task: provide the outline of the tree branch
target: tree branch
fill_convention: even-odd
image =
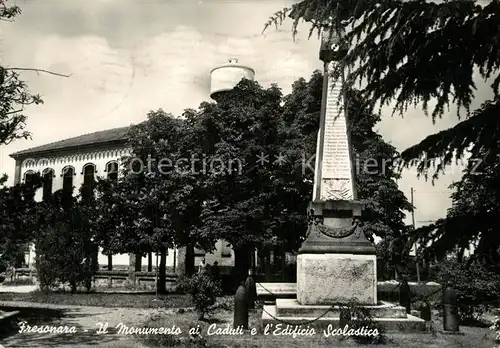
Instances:
[[[28,68],[5,68],[5,70],[9,70],[14,71],[12,70],[23,71],[33,71],[35,72],[39,75],[40,72],[62,77],[68,77],[72,76],[72,74],[68,75],[66,75],[42,69]]]
[[[24,109],[17,109],[19,110],[15,110],[8,112],[7,112],[3,115],[8,115],[18,113],[24,111]]]

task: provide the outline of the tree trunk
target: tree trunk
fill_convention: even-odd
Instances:
[[[263,264],[265,275],[266,282],[267,281],[271,281],[272,276],[271,261],[270,259],[271,253],[268,247],[263,252]]]
[[[255,248],[251,247],[249,247],[250,261],[249,269],[252,269],[255,273],[256,263],[257,263],[255,255]]]
[[[166,248],[161,248],[160,253],[160,260],[158,274],[158,283],[157,285],[158,293],[162,294],[166,294],[166,264],[167,252]]]
[[[148,272],[152,272],[153,264],[152,252],[149,252],[148,255]]]
[[[457,254],[457,259],[458,263],[462,263],[465,249],[464,247],[460,247]]]
[[[76,281],[72,280],[70,282],[71,293],[76,293],[77,291],[77,286]]]
[[[91,261],[91,269],[93,274],[99,270],[99,264],[98,259],[99,251],[99,247],[97,244],[93,243],[91,247],[92,248]]]
[[[189,244],[186,246],[185,259],[185,275],[188,277],[192,276],[195,272],[194,255],[194,249],[193,245]]]
[[[85,278],[84,284],[85,282],[85,287],[88,293],[89,292],[92,290],[92,278],[90,277],[86,279]]]
[[[282,278],[282,279],[286,279],[286,256],[285,253],[280,251],[281,260]],[[286,281],[288,280],[284,280]]]
[[[244,245],[234,250],[235,254],[235,262],[233,272],[236,283],[236,288],[240,283],[245,281],[248,275],[248,271],[251,266],[251,247],[248,245]]]
[[[174,261],[175,273],[180,277],[183,276],[186,276],[186,247],[181,247],[173,250],[177,250],[177,264],[176,266]],[[175,253],[174,255],[174,259],[175,261]]]
[[[113,268],[112,263],[112,254],[110,254],[107,256],[108,260],[108,265],[107,267],[108,271],[112,271]]]
[[[140,253],[136,253],[135,266],[135,271],[137,272],[141,272],[142,270],[142,254]]]

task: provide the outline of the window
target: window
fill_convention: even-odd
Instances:
[[[83,171],[84,178],[83,183],[83,189],[82,193],[83,199],[89,200],[93,195],[93,191],[95,178],[95,165],[91,164],[88,164],[84,166]]]
[[[143,166],[141,160],[138,158],[132,158],[128,164],[128,169],[130,170],[131,174],[139,175],[143,169]]]
[[[32,188],[34,184],[34,172],[30,170],[31,171],[27,171],[24,175],[24,183],[27,187]]]
[[[46,201],[50,199],[52,195],[53,179],[54,173],[53,169],[48,168],[43,171],[43,201]]]
[[[118,179],[118,163],[116,162],[110,162],[106,165],[107,179],[113,181],[117,181]]]
[[[72,194],[73,186],[73,176],[75,175],[75,171],[73,167],[69,166],[63,168],[62,172],[63,180],[63,192]]]

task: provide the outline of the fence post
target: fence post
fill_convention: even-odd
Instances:
[[[242,281],[236,292],[234,299],[234,316],[233,329],[237,329],[239,327],[243,327],[246,331],[248,328],[248,303],[247,292],[245,286]]]
[[[420,310],[420,318],[426,321],[431,321],[431,309],[429,304],[427,301],[423,301]]]
[[[400,306],[405,307],[407,315],[411,313],[411,293],[409,285],[406,278],[403,278],[400,285],[399,294],[399,302]]]
[[[457,299],[457,295],[455,290],[448,286],[444,291],[443,296],[443,327],[444,331],[451,332],[459,332],[459,328],[460,318],[458,310]]]
[[[254,309],[255,307],[256,291],[256,286],[255,282],[253,278],[253,271],[250,269],[248,272],[248,276],[245,282],[245,286],[247,295],[248,303],[247,302],[249,310],[250,309]]]

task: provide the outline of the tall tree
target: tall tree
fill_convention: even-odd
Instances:
[[[39,175],[34,177],[28,185],[21,184],[8,188],[3,187],[0,192],[0,264],[11,263],[15,253],[19,252],[23,253],[26,244],[32,240],[35,207],[34,196],[35,190],[41,186],[41,179]],[[0,66],[0,146],[7,145],[18,139],[29,139],[31,134],[26,129],[26,123],[27,117],[24,113],[24,108],[29,105],[37,105],[43,102],[40,96],[30,92],[25,82],[20,79],[19,71],[41,72],[61,76],[68,76],[40,69],[14,67],[6,66],[3,61]],[[9,6],[5,0],[0,0],[0,21],[11,22],[22,12],[18,6]],[[5,184],[8,178],[5,174],[0,177],[0,187]]]
[[[235,276],[239,279],[245,279],[255,247],[276,243],[276,236],[286,223],[282,214],[286,204],[282,198],[285,188],[275,184],[280,178],[275,176],[280,164],[274,163],[279,153],[277,142],[282,93],[276,85],[264,90],[257,82],[243,79],[235,88],[221,96],[216,103],[202,103],[197,111],[191,110],[186,113],[187,121],[193,131],[192,136],[197,158],[205,158],[204,162],[197,165],[204,190],[205,199],[201,216],[202,221],[197,231],[199,235],[212,236],[212,240],[222,239],[231,244],[235,251]]]
[[[2,187],[0,190],[0,268],[4,268],[15,260],[19,253],[24,255],[24,249],[27,243],[32,241],[38,226],[36,217],[37,217],[38,208],[34,198],[36,192],[42,185],[42,178],[38,175],[33,175],[31,181],[11,187]]]
[[[361,81],[366,84],[362,90],[364,98],[380,105],[395,102],[394,111],[403,114],[409,106],[422,101],[426,115],[429,101],[437,101],[432,113],[433,119],[442,116],[450,102],[457,106],[457,114],[465,109],[468,118],[456,126],[428,137],[401,154],[406,161],[421,158],[419,169],[424,173],[431,165],[430,159],[442,159],[436,169],[440,171],[455,158],[461,158],[469,147],[473,145],[469,151],[474,158],[497,143],[498,121],[496,115],[500,101],[498,97],[500,59],[498,42],[500,35],[500,1],[494,0],[483,6],[474,1],[453,0],[440,3],[420,0],[413,1],[391,0],[304,0],[288,9],[279,12],[269,23],[291,16],[295,29],[301,19],[311,22],[311,31],[316,31],[327,18],[333,17],[336,24],[346,26],[347,32],[341,41],[350,49],[338,68],[348,71],[346,89]],[[476,84],[474,71],[478,72],[477,78],[492,82],[493,99],[471,114],[470,107],[474,96]]]
[[[69,283],[72,292],[77,292],[77,285],[84,285],[89,292],[91,288],[91,279],[96,270],[94,261],[96,256],[94,237],[91,222],[92,217],[89,213],[89,202],[80,195],[73,197],[70,192],[63,190],[57,190],[50,198],[37,204],[37,211],[35,215],[37,219],[37,227],[35,235],[36,263],[37,273],[42,289],[48,290],[53,286],[60,284]]]
[[[162,111],[163,110],[149,112],[147,120],[130,128],[128,145],[132,150],[132,155],[124,159],[122,173],[117,182],[100,179],[97,185],[97,217],[94,228],[98,233],[98,238],[105,252],[118,253],[137,253],[160,252],[159,283],[159,292],[165,292],[166,257],[169,248],[180,247],[190,244],[192,239],[192,228],[198,224],[201,207],[198,180],[191,168],[187,131],[184,121]],[[203,238],[199,237],[198,241],[203,244]]]
[[[451,196],[452,200],[452,207],[448,209],[446,216],[429,225],[417,229],[415,238],[421,238],[423,245],[429,245],[424,256],[431,259],[436,258],[440,259],[451,253],[455,252],[459,261],[463,260],[466,251],[472,251],[473,255],[468,261],[477,260],[498,272],[500,259],[500,240],[497,228],[499,222],[498,211],[500,207],[500,201],[499,192],[497,188],[500,183],[500,176],[498,172],[498,160],[491,158],[477,163],[473,169],[469,168],[465,169],[461,180],[450,186],[454,191]]]
[[[478,205],[467,198],[466,191],[476,197],[478,193],[487,195],[479,201],[493,199],[483,189],[497,178],[490,170],[485,170],[485,175],[472,178],[473,172],[479,160],[489,164],[485,167],[496,167],[499,153],[499,121],[497,115],[500,109],[499,85],[500,49],[500,1],[494,0],[484,4],[473,1],[454,0],[438,3],[429,1],[375,0],[304,0],[293,6],[277,13],[267,24],[278,24],[288,16],[292,18],[294,29],[302,19],[311,24],[311,34],[331,17],[335,26],[346,25],[346,33],[341,42],[350,49],[338,68],[347,71],[347,89],[357,82],[365,84],[361,95],[373,105],[386,105],[394,101],[394,112],[404,113],[408,107],[420,102],[426,115],[430,101],[436,103],[431,113],[433,120],[442,116],[451,103],[456,106],[458,117],[465,112],[467,117],[454,127],[429,136],[417,144],[403,151],[401,155],[405,166],[416,165],[419,173],[426,177],[431,174],[434,180],[454,160],[470,155],[466,172],[460,184],[454,186],[457,190],[453,197],[454,205],[446,219],[439,222],[440,229],[435,234],[436,224],[420,230],[419,238],[426,235],[437,244],[428,251],[462,249],[468,241],[480,239],[479,245],[488,245],[486,255],[499,246],[488,231],[494,228],[494,220],[477,218]],[[474,111],[469,110],[474,99],[477,79],[491,83],[493,98]],[[476,221],[475,228],[454,230],[451,226],[465,226],[460,223],[468,219]],[[435,171],[431,172],[436,162]]]
[[[18,254],[24,252],[24,246],[32,239],[33,225],[33,213],[35,208],[34,195],[36,189],[40,187],[40,177],[38,176],[28,185],[18,185],[9,188],[3,187],[0,192],[0,268],[5,268],[7,264],[12,263]],[[9,144],[16,139],[29,139],[30,133],[25,130],[27,116],[23,114],[24,107],[31,104],[38,104],[42,103],[40,96],[30,94],[24,81],[19,79],[19,74],[12,68],[5,67],[2,63],[0,70],[0,146]],[[0,5],[0,21],[11,21],[21,12],[18,6],[7,6],[6,1],[1,0]],[[8,178],[5,173],[0,179],[0,185],[4,185]]]

